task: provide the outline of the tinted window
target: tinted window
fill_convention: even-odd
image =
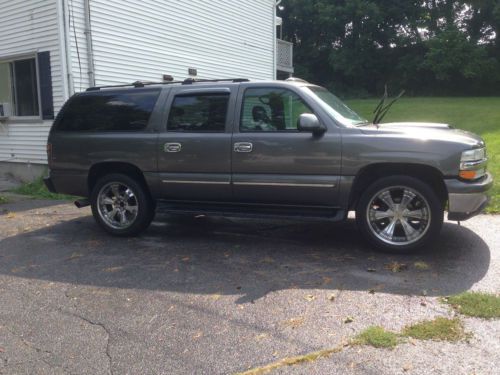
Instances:
[[[171,132],[224,132],[228,108],[229,94],[204,94],[200,95],[178,96],[175,98],[171,108],[167,126],[167,130]]]
[[[298,119],[301,114],[308,113],[313,113],[310,109],[297,94],[287,89],[269,88],[260,88],[258,89],[247,89],[244,96],[242,116],[240,127],[240,131],[245,132],[269,132],[292,131],[297,131],[298,127]]]
[[[55,130],[68,131],[138,131],[144,129],[147,125],[150,117],[160,93],[160,89],[148,89],[140,90],[134,89],[133,91],[113,92],[105,91],[89,94],[84,94],[73,97],[64,108],[64,112],[55,125]]]

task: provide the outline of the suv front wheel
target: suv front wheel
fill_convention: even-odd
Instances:
[[[376,181],[362,194],[356,212],[356,219],[359,229],[367,240],[378,249],[395,253],[409,253],[424,246],[437,237],[442,226],[444,213],[443,205],[433,190],[427,184],[416,178],[405,176],[391,176]]]
[[[93,216],[100,226],[109,233],[118,236],[133,236],[138,234],[145,230],[150,224],[155,214],[154,205],[149,195],[143,185],[127,175],[121,174],[111,174],[103,177],[97,181],[92,191],[91,198],[91,205]]]

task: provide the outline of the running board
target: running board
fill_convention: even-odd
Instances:
[[[157,211],[161,213],[199,215],[250,218],[270,218],[316,220],[341,221],[345,220],[347,216],[347,212],[343,210],[328,207],[300,206],[249,205],[233,204],[214,204],[199,202],[177,202],[159,201],[157,205]]]

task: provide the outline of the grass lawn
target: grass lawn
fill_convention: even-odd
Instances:
[[[418,121],[447,123],[457,128],[471,131],[480,135],[486,140],[489,162],[488,168],[496,178],[492,194],[492,201],[487,212],[492,213],[500,213],[500,96],[491,98],[403,98],[394,105],[383,122],[402,121]],[[348,105],[370,121],[373,117],[373,111],[379,102],[377,98],[367,100],[355,100],[347,101]]]

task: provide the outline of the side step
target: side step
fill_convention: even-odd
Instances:
[[[161,213],[199,215],[250,218],[268,218],[316,220],[341,221],[346,220],[347,212],[343,210],[329,207],[299,206],[284,206],[243,204],[217,203],[212,204],[204,202],[181,202],[159,201],[157,205],[157,211]]]

